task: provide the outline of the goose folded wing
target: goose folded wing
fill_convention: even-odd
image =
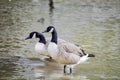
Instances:
[[[64,42],[58,45],[59,49],[63,48],[61,49],[64,50],[66,52],[72,54],[70,53],[78,55],[84,54],[83,53],[80,48],[81,47],[79,47],[72,43],[68,42]]]

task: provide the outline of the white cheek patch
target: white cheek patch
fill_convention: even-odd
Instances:
[[[34,33],[32,38],[36,38],[36,33],[35,35]]]
[[[50,28],[52,29],[48,32],[52,33],[54,29],[55,28]]]

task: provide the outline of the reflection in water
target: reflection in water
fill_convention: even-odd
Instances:
[[[55,25],[53,23],[53,17],[54,13],[53,12],[54,8],[54,4],[53,0],[49,0],[49,9],[50,21],[51,25]]]
[[[49,6],[52,10],[54,8],[54,4],[53,0],[49,0]]]
[[[30,73],[33,73],[32,68],[24,63],[28,61],[25,59],[24,58],[24,62],[20,63],[22,62],[18,63],[19,60],[20,62],[20,57],[11,57],[13,58],[0,59],[0,79],[5,80],[13,79],[11,80],[15,79],[19,79],[26,80],[26,78],[29,78],[29,80],[33,80],[32,75],[31,77],[32,74]],[[30,74],[25,74],[28,73]]]
[[[11,58],[1,59],[0,60],[0,64],[1,62],[0,69],[0,79],[6,79],[4,80],[15,79],[30,80],[56,80],[56,79],[59,80],[81,80],[79,79],[85,80],[89,80],[86,76],[74,75],[67,75],[63,74],[62,68],[61,68],[62,66],[61,65],[56,63],[56,62],[43,61],[36,59],[27,59],[20,57],[9,57]]]
[[[119,80],[120,78],[119,64],[120,58],[119,54],[120,50],[120,26],[119,28],[120,22],[120,1],[118,0],[68,0],[54,0],[54,5],[52,4],[51,6],[47,3],[51,0],[11,0],[10,2],[7,0],[0,0],[0,79],[5,79],[9,80],[12,79],[33,80],[42,78],[48,80],[103,80]],[[59,37],[71,42],[76,43],[80,45],[85,49],[87,53],[91,53],[96,55],[96,58],[92,59],[91,59],[87,62],[83,64],[81,64],[75,67],[73,75],[64,75],[62,70],[63,66],[56,63],[54,63],[44,62],[40,60],[26,59],[31,57],[34,58],[38,58],[35,54],[34,50],[34,46],[38,40],[34,39],[27,41],[26,43],[25,39],[29,32],[36,31],[41,32],[49,25],[55,25],[56,28],[59,34]],[[37,20],[43,18],[44,18],[44,26],[42,22],[43,21],[37,22]],[[26,58],[16,58],[10,56],[21,56]],[[45,36],[51,36],[46,34],[45,34]]]

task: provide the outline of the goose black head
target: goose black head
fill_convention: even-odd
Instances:
[[[55,29],[53,26],[48,26],[50,27],[46,27],[48,28],[43,32],[42,33],[50,32],[51,33],[56,30]]]
[[[48,26],[46,30],[43,32],[41,33],[46,33],[50,32],[52,35],[51,42],[53,42],[57,44],[57,32],[55,28],[56,27],[50,26]]]
[[[31,32],[27,38],[25,38],[25,40],[30,39],[32,39],[33,35],[37,33],[35,32]]]
[[[32,38],[35,33],[35,37],[40,39],[39,42],[46,44],[46,41],[44,35],[40,34],[42,33],[36,32],[31,32],[27,38],[25,38],[25,40],[29,39],[33,39]]]

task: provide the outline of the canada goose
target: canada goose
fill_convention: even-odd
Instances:
[[[46,43],[46,39],[45,38],[41,33],[34,31],[35,32],[31,32],[27,38],[25,40],[29,39],[33,39],[31,38],[35,35],[36,38],[39,38],[39,42],[36,43],[35,48],[36,53],[40,55],[40,56],[43,55],[41,56],[46,56],[50,58],[51,58],[48,53]]]
[[[37,54],[38,58],[40,56],[45,56],[50,57],[45,59],[51,61],[52,60],[53,61],[51,56],[49,54],[47,50],[48,45],[50,41],[50,38],[45,39],[44,35],[38,32],[34,31],[28,34],[30,35],[26,38],[25,39],[25,40],[29,39],[33,39],[31,38],[35,35],[36,38],[39,38],[39,42],[37,42],[35,46],[35,50]],[[59,43],[60,44],[66,42],[64,40],[60,39],[58,39]]]
[[[48,46],[48,51],[51,57],[58,62],[62,64],[64,64],[64,73],[66,73],[66,67],[69,66],[70,68],[70,75],[72,73],[72,69],[75,65],[85,61],[89,58],[87,57],[95,57],[95,55],[93,54],[85,54],[84,50],[80,49],[81,48],[72,43],[65,41],[65,42],[58,45],[58,38],[56,29],[52,26],[50,26],[48,27],[47,28],[43,33],[48,32],[50,32],[52,35],[51,41]]]

